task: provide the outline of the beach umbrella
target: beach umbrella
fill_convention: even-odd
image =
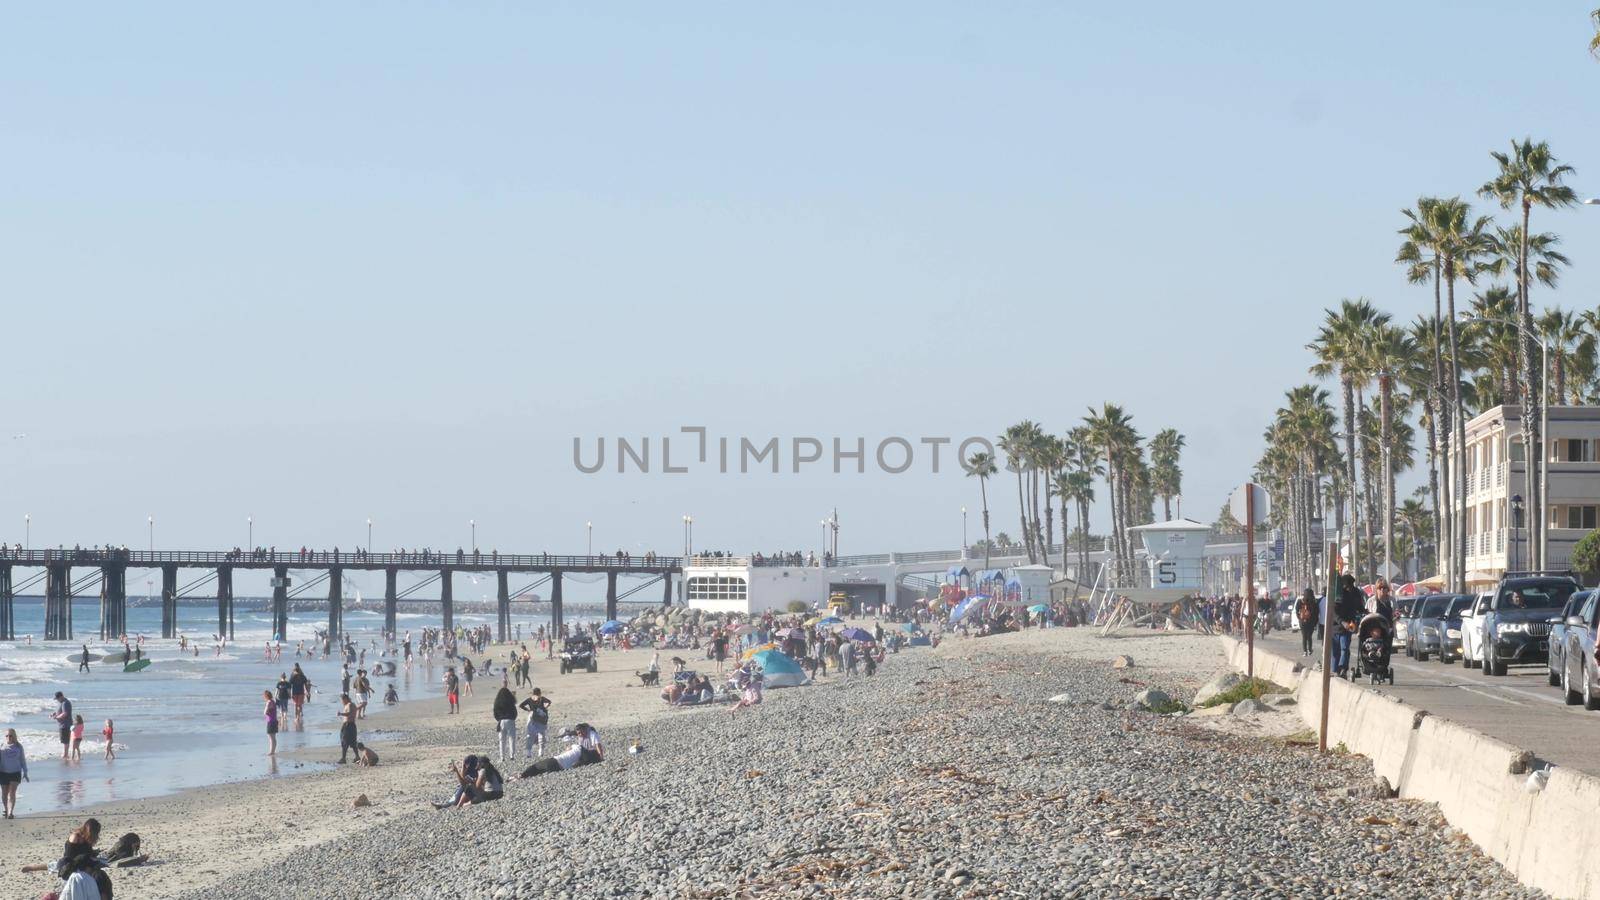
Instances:
[[[1049,611],[1049,606],[1045,604],[1041,603],[1039,604],[1035,604],[1027,608],[1029,612],[1038,613],[1045,613]]]
[[[823,627],[831,627],[845,624],[843,620],[835,616],[828,616],[818,621],[817,624]]]
[[[868,642],[875,642],[875,638],[873,634],[857,627],[847,628],[840,632],[842,636],[851,641]]]
[[[790,627],[785,633],[785,638],[792,640],[802,640],[806,637],[804,629],[797,627]]]
[[[766,688],[776,688],[805,685],[811,680],[795,660],[775,648],[756,652],[752,658],[761,668],[764,676],[763,683]]]
[[[741,660],[747,660],[757,654],[765,651],[778,649],[779,645],[775,643],[769,642],[768,643],[757,645],[745,650],[741,655]]]
[[[626,625],[618,620],[609,620],[600,626],[599,633],[608,635],[620,633],[626,629]]]
[[[964,616],[975,601],[980,599],[987,600],[988,598],[981,595],[976,595],[963,600],[951,611],[949,621],[951,624],[955,624]]]
[[[822,616],[815,616],[803,622],[805,627],[816,627],[822,620]]]

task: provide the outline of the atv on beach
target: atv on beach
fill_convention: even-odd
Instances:
[[[592,673],[597,671],[597,661],[593,643],[588,637],[573,637],[564,641],[560,657],[560,670],[561,674],[582,670]]]

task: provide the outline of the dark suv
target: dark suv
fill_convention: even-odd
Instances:
[[[1500,582],[1484,616],[1482,652],[1483,671],[1490,676],[1504,676],[1509,665],[1546,665],[1548,660],[1551,623],[1559,618],[1572,594],[1581,588],[1571,574],[1535,573],[1508,573]]]

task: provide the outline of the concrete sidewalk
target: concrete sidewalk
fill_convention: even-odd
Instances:
[[[1586,712],[1582,706],[1565,706],[1560,689],[1547,686],[1545,668],[1511,668],[1504,677],[1488,677],[1479,670],[1463,668],[1458,661],[1447,666],[1436,661],[1416,662],[1397,650],[1391,661],[1396,673],[1395,685],[1371,685],[1364,679],[1356,683],[1367,689],[1394,696],[1413,707],[1438,715],[1471,729],[1534,753],[1538,759],[1600,777],[1600,712]],[[1314,660],[1302,656],[1299,633],[1274,632],[1257,644],[1280,656],[1314,668],[1320,661],[1320,644],[1314,644]]]

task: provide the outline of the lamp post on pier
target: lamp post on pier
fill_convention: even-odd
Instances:
[[[366,521],[367,531],[367,542],[366,551],[369,557],[370,556],[372,541],[372,533],[373,521],[371,517],[369,516]]]
[[[253,552],[254,548],[253,541],[253,516],[247,516],[247,549]]]
[[[149,549],[153,554],[153,537],[154,521],[153,516],[148,516],[149,534]]]
[[[469,526],[471,530],[471,547],[474,552],[477,548],[475,532],[475,520],[469,520]]]
[[[593,557],[592,546],[593,525],[591,520],[590,522],[586,522],[587,536],[587,556]]]
[[[31,514],[25,514],[25,549],[31,551]]]
[[[968,533],[967,528],[967,507],[961,506],[962,524],[962,558],[966,558],[968,543],[967,537]]]

